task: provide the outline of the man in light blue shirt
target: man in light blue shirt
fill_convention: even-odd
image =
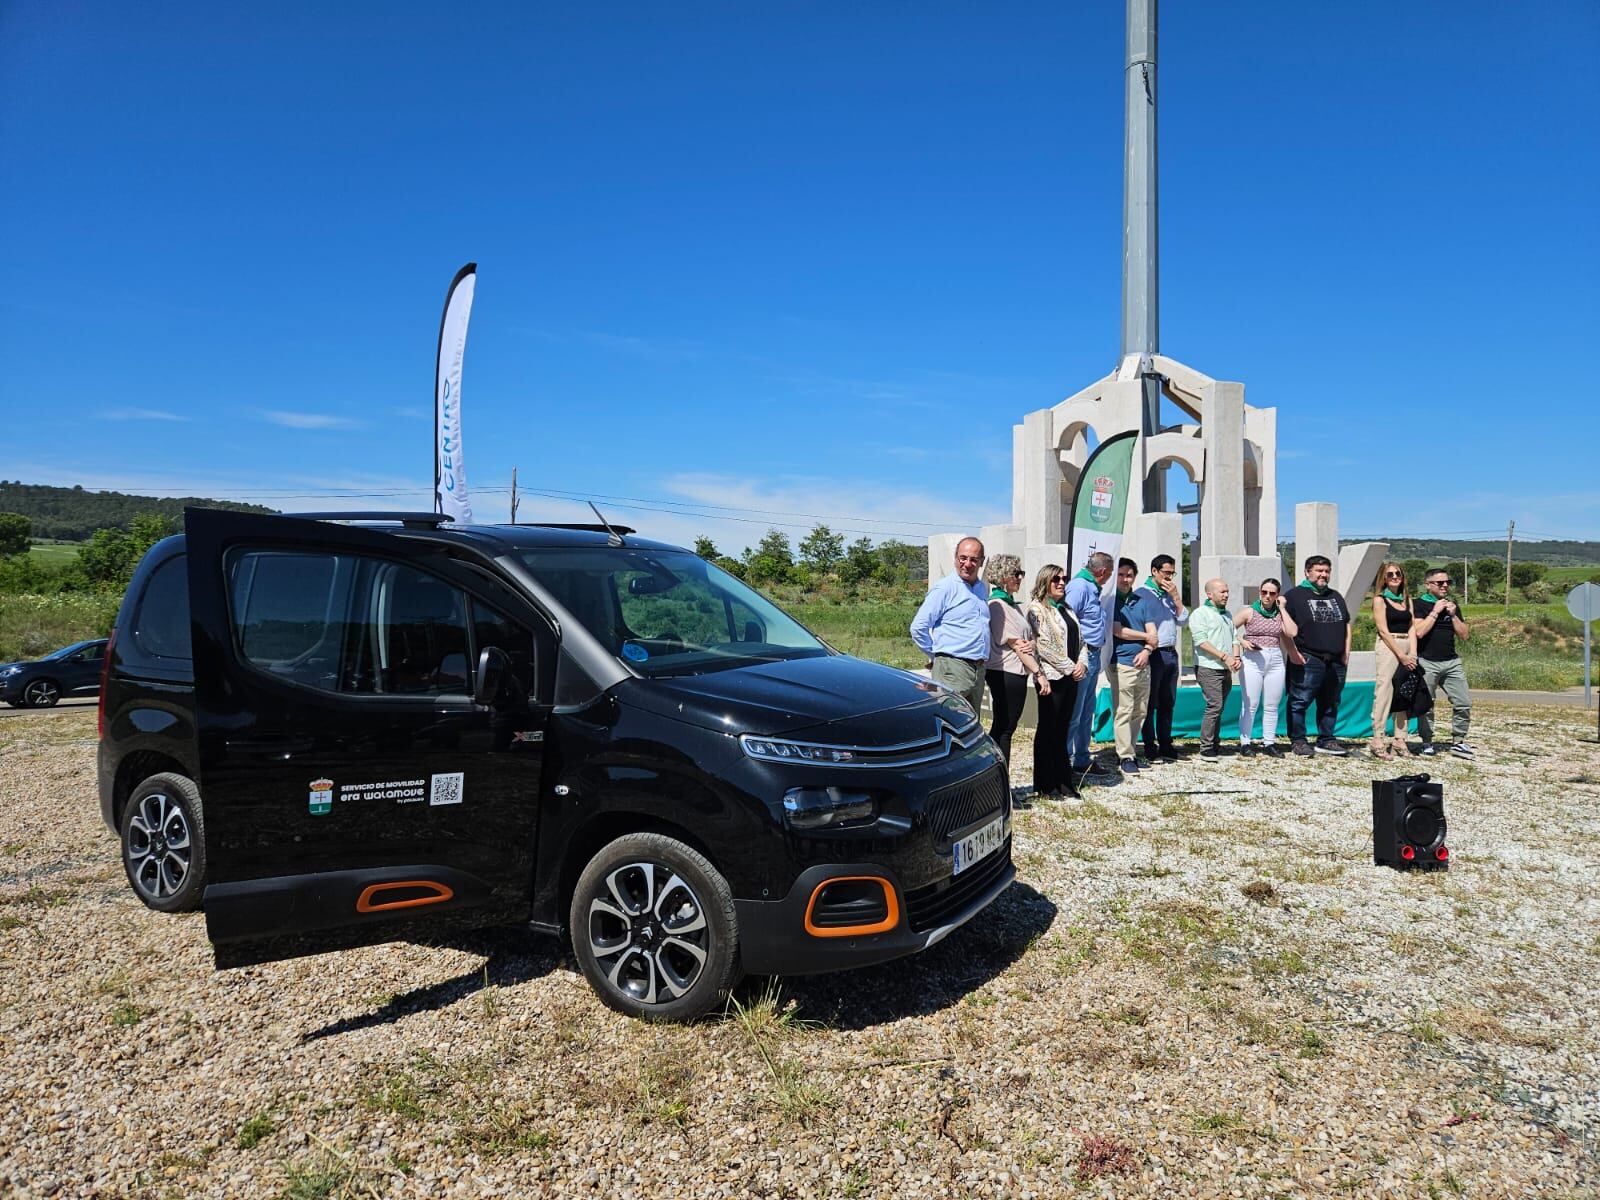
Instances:
[[[1111,576],[1114,564],[1112,557],[1104,552],[1090,554],[1084,568],[1068,582],[1063,602],[1077,617],[1082,638],[1088,652],[1088,670],[1077,691],[1068,737],[1070,761],[1074,771],[1080,774],[1088,772],[1081,781],[1089,783],[1112,782],[1117,778],[1116,773],[1100,771],[1090,758],[1090,740],[1101,668],[1102,649],[1107,639],[1110,623],[1101,593]]]
[[[912,640],[930,660],[933,680],[966,699],[975,713],[980,712],[984,685],[984,673],[990,650],[990,619],[987,588],[979,581],[986,553],[978,538],[967,537],[957,544],[954,573],[939,580],[930,590],[909,627]]]

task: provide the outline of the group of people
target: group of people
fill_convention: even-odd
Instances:
[[[1290,747],[1296,755],[1347,755],[1335,731],[1351,653],[1351,613],[1343,595],[1329,585],[1332,563],[1320,554],[1306,559],[1306,578],[1286,591],[1274,577],[1260,582],[1257,599],[1236,614],[1229,611],[1230,588],[1221,578],[1205,583],[1205,603],[1190,611],[1180,598],[1174,557],[1157,554],[1141,584],[1135,561],[1095,551],[1074,575],[1056,563],[1042,566],[1028,587],[1020,559],[1007,553],[987,560],[981,541],[968,537],[957,546],[954,571],[932,587],[910,626],[912,639],[928,658],[934,680],[965,698],[978,713],[987,687],[992,707],[991,735],[1009,763],[1013,736],[1031,683],[1037,695],[1033,790],[1040,796],[1077,795],[1077,788],[1178,759],[1172,727],[1181,667],[1178,630],[1189,628],[1203,704],[1199,759],[1207,764],[1220,759],[1224,708],[1237,675],[1242,686],[1238,733],[1239,755],[1282,757],[1275,735],[1285,694]],[[1402,567],[1385,562],[1372,600],[1377,642],[1371,753],[1381,758],[1412,754],[1406,734],[1415,708],[1422,755],[1435,754],[1431,705],[1417,700],[1442,690],[1452,705],[1451,753],[1469,758],[1470,697],[1456,644],[1470,636],[1443,570],[1427,571],[1423,596],[1411,598]],[[1103,667],[1111,690],[1116,767],[1102,766],[1091,754],[1096,688]],[[1316,705],[1314,737],[1306,729],[1311,706]],[[1115,566],[1116,588],[1104,597]]]

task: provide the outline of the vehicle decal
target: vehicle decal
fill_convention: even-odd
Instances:
[[[463,797],[464,772],[431,775],[429,798],[430,806],[461,804]]]
[[[648,660],[649,654],[647,648],[637,643],[629,641],[624,643],[621,651],[623,656],[631,662],[644,662]]]
[[[308,809],[311,816],[327,816],[331,810],[335,784],[331,779],[320,778],[309,783]]]
[[[529,731],[514,731],[511,739],[513,743],[541,743],[544,738],[544,732],[540,730],[533,730]]]
[[[421,802],[427,798],[427,780],[418,778],[399,781],[383,781],[342,785],[339,789],[339,802],[367,800],[391,800],[401,804]]]

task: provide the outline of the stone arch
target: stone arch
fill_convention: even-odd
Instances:
[[[1243,532],[1245,553],[1253,555],[1276,553],[1276,531],[1271,531],[1264,540],[1262,534],[1262,513],[1264,497],[1264,455],[1260,446],[1247,438],[1243,444]]]
[[[1090,439],[1097,445],[1101,439],[1098,431],[1089,420],[1066,420],[1058,428],[1056,443],[1056,456],[1060,473],[1058,492],[1058,503],[1060,507],[1060,527],[1064,532],[1071,529],[1072,507],[1082,471],[1093,449]]]

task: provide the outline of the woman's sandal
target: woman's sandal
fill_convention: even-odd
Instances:
[[[1413,753],[1406,742],[1402,740],[1396,740],[1393,745],[1393,757],[1414,757]]]
[[[1374,757],[1383,760],[1390,760],[1393,756],[1387,746],[1382,742],[1375,740],[1369,743],[1369,753]]]

